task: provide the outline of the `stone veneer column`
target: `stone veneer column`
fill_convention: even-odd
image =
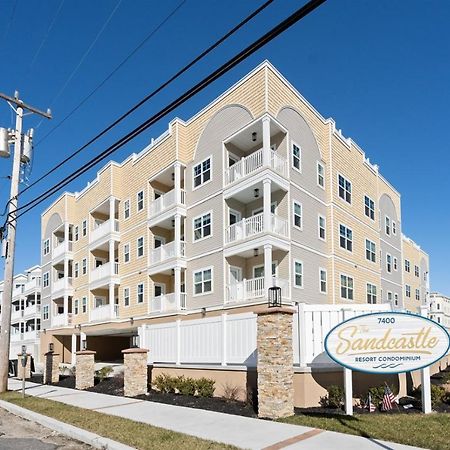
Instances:
[[[146,394],[148,390],[148,379],[147,356],[148,350],[140,348],[131,348],[129,349],[122,350],[124,357],[124,395],[128,397],[134,397],[140,395]]]
[[[294,382],[292,331],[292,322],[295,309],[288,307],[265,307],[255,311],[257,315],[257,363],[258,407],[258,416],[262,418],[276,419],[290,416],[294,414]]]
[[[75,386],[77,390],[78,389],[83,390],[94,386],[94,377],[95,371],[94,367],[95,363],[95,357],[96,351],[85,350],[83,351],[77,351],[76,354]]]
[[[18,378],[22,379],[23,377],[23,373],[25,373],[25,379],[30,379],[31,377],[31,354],[27,353],[27,363],[25,367],[22,366],[22,355],[20,352],[18,355],[18,367],[17,374]]]
[[[44,384],[50,384],[59,382],[59,354],[52,352],[48,352],[43,356],[45,356],[44,377]]]

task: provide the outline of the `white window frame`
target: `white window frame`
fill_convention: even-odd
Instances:
[[[46,288],[50,286],[50,276],[49,272],[45,272],[43,275],[43,288]]]
[[[82,222],[81,230],[83,231],[81,233],[82,237],[88,236],[87,235],[87,219],[84,219]]]
[[[131,216],[131,203],[129,198],[124,200],[123,212],[123,216],[124,220],[128,220]]]
[[[211,210],[197,216],[192,219],[192,240],[194,243],[197,242],[207,239],[213,236],[213,214],[212,210]],[[210,230],[210,234],[204,236],[203,232],[203,228],[206,226],[203,223],[203,218],[208,215],[209,213],[210,219],[209,226]],[[200,238],[196,239],[195,232],[196,230],[195,225],[195,221],[199,219],[201,219],[201,223],[202,223],[201,227],[198,229],[202,230],[202,235]]]
[[[399,297],[397,293],[394,293],[394,305],[397,306],[398,306],[398,301]]]
[[[391,228],[392,226],[390,217],[386,215],[385,217],[385,221],[384,226],[385,226],[385,230],[384,230],[386,235],[389,236],[391,235]]]
[[[88,270],[87,264],[88,266],[87,259],[88,258],[84,258],[82,259],[81,270],[81,275],[86,275]]]
[[[410,298],[411,298],[411,286],[409,284],[405,284],[405,297]]]
[[[317,173],[317,187],[318,185],[321,189],[325,190],[325,166],[321,162],[317,161],[317,169],[316,167]],[[323,180],[321,185],[320,181],[321,179]],[[320,169],[321,167],[322,173],[320,173]]]
[[[43,320],[49,320],[50,316],[49,318],[49,305],[44,305],[43,308]]]
[[[293,286],[298,289],[303,289],[304,287],[304,265],[302,260],[295,259],[294,261],[293,268],[294,281]],[[297,283],[297,276],[300,276],[301,280],[301,284],[299,286]],[[301,267],[301,272],[297,274],[297,267],[298,263]]]
[[[416,287],[415,292],[415,299],[418,301],[420,301],[420,289],[417,289]]]
[[[340,281],[340,298],[341,298],[348,301],[354,301],[355,286],[354,279],[353,277],[348,275],[344,273],[340,273],[339,279]],[[347,286],[343,286],[342,277],[346,278],[346,280]],[[345,290],[346,288],[347,296],[342,296],[343,290],[342,292],[343,287]],[[348,297],[349,290],[351,290],[352,295],[352,299]],[[349,280],[351,280],[352,287],[350,288],[348,285]]]
[[[410,273],[410,260],[406,259],[404,261],[404,268],[405,272]]]
[[[319,291],[321,294],[325,294],[327,293],[328,283],[327,271],[325,268],[319,267]],[[325,290],[322,289],[322,283],[325,283]],[[323,280],[322,278],[322,274],[325,274],[325,279]]]
[[[415,277],[420,278],[420,270],[419,266],[415,265],[414,266],[414,273]]]
[[[143,283],[138,283],[136,287],[136,302],[137,304],[141,304],[145,303],[145,284]],[[142,300],[141,301],[139,300],[140,296],[142,296]],[[140,292],[140,288],[142,288],[142,292]]]
[[[79,239],[79,227],[77,224],[74,228],[74,240],[76,243]]]
[[[294,200],[293,203],[293,211],[292,209],[293,215],[293,226],[299,230],[303,230],[303,204],[298,201]],[[300,208],[300,225],[297,225],[295,220],[298,215],[297,213],[296,215],[296,206],[299,206]]]
[[[338,197],[345,202],[351,205],[352,203],[352,182],[342,174],[338,173],[337,177],[338,177],[337,183],[338,191]],[[344,186],[343,189],[344,193],[344,197],[341,196],[341,193],[340,178],[342,178],[344,182]],[[346,198],[348,193],[350,201]],[[346,188],[348,188],[347,183],[349,184],[349,190]]]
[[[375,221],[375,202],[372,198],[367,195],[365,195],[364,198],[364,210],[365,216],[372,220],[373,221]],[[369,202],[369,206],[366,205],[366,198]],[[367,214],[366,207],[369,211],[369,214]],[[370,207],[371,203],[373,208]],[[372,216],[373,214],[373,218]]]
[[[370,283],[366,283],[366,300],[367,304],[376,304],[377,302],[378,297],[377,286],[374,284]],[[372,301],[368,301],[370,297]],[[373,288],[375,288],[375,292],[374,293]],[[370,293],[369,290],[369,286],[370,288]]]
[[[136,243],[136,256],[137,258],[141,258],[144,257],[145,253],[145,241],[144,236],[141,236],[137,238]],[[140,247],[139,242],[141,239],[142,241],[142,246]],[[142,250],[142,254],[140,256],[139,251],[140,249]]]
[[[366,260],[367,260],[373,263],[376,263],[376,243],[366,238],[365,241],[365,254]],[[369,259],[368,256],[368,252],[371,257]],[[369,245],[370,248],[368,248],[368,243]],[[373,247],[373,251],[372,249]],[[373,259],[372,257],[373,255]]]
[[[214,270],[213,266],[210,266],[202,268],[193,271],[192,276],[193,296],[195,297],[213,294],[214,292]],[[204,272],[210,270],[211,274],[211,278],[210,280],[211,286],[211,290],[206,292],[203,290],[205,281],[203,277]],[[202,280],[199,282],[202,286],[202,292],[198,293],[195,292],[195,288],[196,284],[195,279],[195,275],[201,272],[202,274]]]
[[[272,260],[272,277],[276,278],[278,275],[278,260]],[[264,270],[264,264],[258,264],[252,266],[252,276],[253,278],[257,278],[255,275],[255,273],[256,269],[260,269],[263,268]]]
[[[209,156],[205,158],[201,161],[193,165],[192,170],[192,191],[193,191],[207,184],[212,181],[213,176],[213,160],[212,155],[209,155]],[[204,181],[204,176],[203,163],[207,161],[209,158],[209,162],[210,160],[209,171],[210,175],[208,180]],[[196,176],[200,176],[201,181],[196,187],[195,184],[195,180]],[[200,175],[195,175],[195,168],[199,166],[201,166],[201,170],[199,174]]]
[[[130,305],[130,288],[128,287],[124,287],[123,290],[123,306],[125,307],[129,307]],[[126,303],[126,299],[128,300]]]
[[[85,295],[83,298],[82,296],[81,309],[81,313],[83,314],[87,313],[87,307],[88,301],[87,303],[87,298]]]
[[[77,278],[79,277],[79,264],[80,263],[76,262],[74,264],[74,277]]]
[[[125,243],[123,247],[123,260],[124,264],[128,264],[131,260],[131,247],[129,242],[127,243]]]
[[[79,301],[80,300],[76,299],[74,301],[74,314],[77,315],[79,314]]]
[[[45,256],[49,254],[50,252],[50,240],[48,237],[43,243],[43,255]]]
[[[326,240],[326,217],[320,214],[318,216],[318,238],[323,241],[325,242]],[[321,232],[322,228],[324,232],[324,237],[321,237]],[[323,221],[323,228],[321,225],[321,218]]]
[[[291,162],[292,168],[300,173],[302,173],[302,147],[295,142],[293,140],[291,143]],[[294,155],[294,147],[298,148],[299,152],[299,156],[298,157]],[[297,158],[298,160],[299,167],[297,168],[294,163],[294,162]]]
[[[136,195],[136,204],[137,212],[139,212],[145,209],[145,197],[144,190],[140,190]],[[142,194],[142,198],[140,201],[139,196],[141,194]],[[142,206],[140,206],[140,202],[142,202]]]
[[[341,223],[339,225],[339,248],[343,249],[351,253],[353,252],[353,230],[349,227]],[[345,240],[346,245],[343,247],[341,244],[341,238],[343,237]],[[341,236],[341,227],[345,227],[345,235]],[[350,231],[351,237],[349,240],[348,236],[348,231]],[[348,244],[350,241],[350,245],[351,249],[348,249]]]
[[[394,271],[397,271],[398,269],[398,261],[397,257],[393,257],[393,267]]]
[[[392,255],[388,253],[386,255],[386,270],[388,273],[392,273],[393,266],[392,263]]]

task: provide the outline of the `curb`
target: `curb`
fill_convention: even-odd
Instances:
[[[136,450],[135,448],[126,445],[74,426],[57,420],[47,416],[31,411],[27,409],[2,400],[0,400],[0,407],[10,412],[11,413],[31,421],[36,422],[43,426],[58,432],[64,435],[90,445],[95,448],[105,450]]]

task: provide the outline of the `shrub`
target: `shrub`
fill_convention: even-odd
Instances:
[[[431,384],[431,404],[433,408],[438,405],[444,402],[445,400],[446,392],[444,388],[436,385]],[[414,397],[421,399],[421,386],[416,389],[413,392]]]
[[[330,385],[327,389],[327,395],[320,398],[319,402],[323,408],[339,408],[343,402],[344,396],[344,392],[342,387],[335,385]]]
[[[176,383],[176,378],[166,374],[159,374],[155,379],[154,384],[157,389],[158,390],[163,393],[175,393]]]
[[[199,379],[195,382],[196,385],[197,395],[201,397],[212,397],[214,393],[215,389],[214,384],[215,386],[215,381],[211,379],[205,378],[204,377]]]
[[[101,381],[102,381],[110,376],[109,375],[113,372],[113,368],[110,366],[105,366],[95,371],[95,377],[96,377]]]
[[[446,391],[444,395],[443,394],[442,402],[446,404],[450,404],[450,392],[448,391]]]
[[[377,387],[371,387],[367,390],[370,394],[372,403],[373,403],[376,408],[380,408],[381,407],[384,395],[385,388],[384,386],[381,386]]]
[[[233,401],[237,401],[239,398],[242,391],[242,389],[238,386],[233,385],[229,383],[226,383],[223,387],[223,396],[226,400]]]
[[[194,396],[196,391],[196,384],[195,380],[189,377],[180,376],[176,378],[176,386],[180,394]]]

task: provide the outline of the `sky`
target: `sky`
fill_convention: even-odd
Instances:
[[[160,135],[174,116],[188,119],[265,59],[271,61],[278,69],[324,117],[332,117],[345,136],[353,138],[402,196],[402,230],[430,254],[431,289],[450,295],[450,238],[450,210],[444,206],[449,194],[448,168],[450,164],[448,121],[450,110],[450,3],[444,0],[329,0],[313,13],[274,40],[178,109],[114,154],[112,158],[120,162],[130,154],[142,150],[152,138]],[[12,95],[16,89],[24,101],[44,110],[51,107],[54,118],[50,121],[31,115],[24,118],[24,129],[35,128],[35,148],[33,168],[29,178],[30,183],[113,121],[260,5],[264,1],[200,0],[76,0],[0,0],[0,91]],[[306,1],[275,0],[264,12],[202,62],[128,118],[107,135],[68,164],[20,197],[21,204],[31,200],[153,114],[291,13]],[[22,217],[18,226],[15,273],[40,262],[40,215],[62,191]],[[171,17],[153,35],[79,110],[39,144],[41,139],[75,107],[154,29],[172,13]],[[65,190],[80,191],[105,162],[73,181]],[[0,102],[0,127],[13,127],[13,116],[6,102]],[[0,215],[9,196],[9,181],[0,178]],[[0,159],[0,177],[10,174],[11,160]]]

